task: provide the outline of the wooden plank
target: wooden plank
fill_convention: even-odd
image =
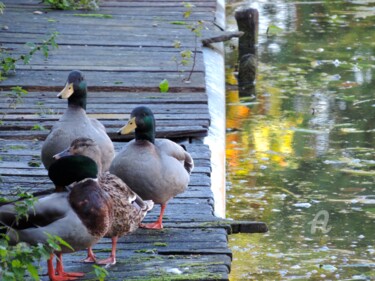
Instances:
[[[186,83],[182,80],[187,75],[186,73],[166,72],[145,72],[107,71],[103,72],[86,69],[84,73],[88,81],[90,81],[90,88],[94,91],[141,91],[159,91],[159,83],[166,78],[169,82],[171,92],[178,91],[183,91],[202,92],[205,88],[205,82],[203,73],[192,73],[191,83]],[[0,89],[6,90],[12,87],[21,85],[25,89],[31,91],[42,90],[40,89],[51,91],[52,90],[57,91],[61,90],[61,85],[65,84],[68,71],[67,69],[57,70],[43,70],[24,69],[22,70],[17,70],[16,75],[8,76],[6,80],[2,81],[0,85]]]
[[[230,256],[222,254],[202,255],[159,255],[151,252],[147,253],[140,253],[135,250],[131,251],[127,250],[119,250],[120,255],[118,264],[110,267],[109,272],[108,280],[172,280],[183,277],[183,280],[228,280],[228,268],[231,262]],[[94,276],[92,272],[92,265],[79,263],[77,262],[85,256],[84,250],[73,254],[64,256],[64,264],[67,271],[77,271],[89,273],[83,280],[93,280]],[[177,275],[170,270],[174,268],[180,270],[183,275]],[[109,253],[102,252],[98,252],[99,257],[106,257]],[[43,265],[42,271],[47,272]],[[49,280],[45,276],[42,280]]]
[[[54,97],[53,101],[55,102],[41,103],[40,101],[36,101],[32,103],[27,103],[27,104],[23,102],[17,105],[16,108],[9,107],[9,102],[0,102],[0,106],[4,113],[13,111],[14,112],[21,111],[27,114],[34,114],[43,113],[43,110],[47,110],[44,108],[48,106],[48,110],[56,110],[65,111],[67,107],[67,103]],[[98,101],[94,100],[90,100],[86,110],[88,111],[90,110],[99,113],[107,112],[113,110],[117,113],[117,111],[123,111],[120,113],[129,113],[136,107],[140,104],[123,103],[118,100],[109,97]],[[172,113],[177,115],[181,113],[185,114],[190,113],[194,114],[203,112],[208,113],[207,104],[198,104],[192,108],[191,104],[169,103],[171,104],[162,104],[152,105],[154,104],[147,105],[155,114],[159,114]],[[94,114],[96,113],[90,112]]]
[[[162,103],[165,104],[169,103],[188,104],[207,104],[208,102],[206,93],[202,92],[170,92],[166,93],[154,92],[123,92],[114,91],[100,92],[92,91],[90,83],[92,81],[87,81],[88,85],[88,98],[87,96],[88,106],[93,101],[103,101],[103,99],[111,103],[113,98],[119,103],[124,104],[128,103],[139,104],[147,104],[152,107],[152,104],[158,104]],[[60,89],[55,92],[37,92],[29,91],[23,98],[23,100],[26,104],[29,100],[30,103],[36,102],[53,103],[62,103],[62,101],[56,97],[57,95],[64,86],[69,72],[66,72],[66,78],[62,77],[55,78],[61,81]],[[12,93],[11,91],[4,91],[0,93],[4,98],[4,100],[9,100],[8,95]]]

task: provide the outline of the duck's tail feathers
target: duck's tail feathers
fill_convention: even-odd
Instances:
[[[154,202],[151,200],[145,200],[144,202],[147,208],[143,211],[149,212],[147,211],[150,211],[154,206]]]
[[[146,214],[147,212],[153,208],[154,204],[155,203],[151,200],[143,200],[140,196],[136,195],[135,199],[132,203],[137,209],[141,210]]]
[[[189,174],[191,174],[194,167],[194,163],[193,159],[189,153],[187,152],[185,152],[185,156],[184,167]]]

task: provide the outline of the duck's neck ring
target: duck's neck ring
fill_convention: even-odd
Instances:
[[[155,143],[155,132],[154,130],[150,131],[140,131],[136,129],[135,132],[135,139],[138,141],[146,140],[152,143]]]
[[[87,98],[87,92],[84,88],[84,90],[76,90],[73,95],[71,95],[68,99],[68,106],[72,106],[73,107],[77,106],[82,108],[85,110],[86,110]]]

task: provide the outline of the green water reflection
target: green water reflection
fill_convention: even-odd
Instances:
[[[230,241],[234,256],[231,280],[375,280],[375,130],[375,1],[274,1],[229,2],[227,8],[228,29],[237,29],[232,11],[241,6],[258,8],[260,17],[256,98],[245,95],[240,97],[236,85],[235,71],[237,59],[237,42],[231,41],[226,45],[227,65],[227,179],[229,183],[227,193],[227,218],[265,221],[271,230],[266,234],[247,234],[231,235]],[[266,29],[271,23],[283,29],[278,35],[266,37]]]

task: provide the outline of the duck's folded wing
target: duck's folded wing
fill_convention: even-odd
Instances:
[[[184,145],[180,145],[170,140],[166,139],[157,139],[156,143],[155,144],[158,148],[160,152],[170,156],[171,157],[173,157],[182,163],[183,163],[184,167],[190,175],[194,167],[194,162],[191,156],[186,150],[185,146]]]
[[[63,192],[61,193],[56,193],[37,198],[37,199],[26,211],[23,215],[19,214],[17,210],[20,207],[26,206],[24,200],[22,200],[4,205],[0,207],[0,225],[12,228],[16,230],[20,230],[28,228],[45,226],[65,216],[66,212],[71,208],[67,200],[67,193]]]

